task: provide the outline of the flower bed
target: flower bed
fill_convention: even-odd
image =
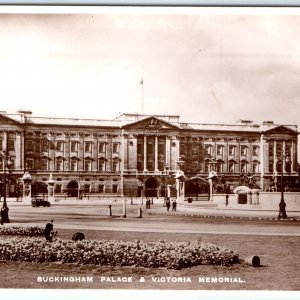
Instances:
[[[44,227],[34,226],[27,227],[17,226],[0,226],[0,235],[9,235],[28,236],[39,236],[44,235]]]
[[[57,239],[51,243],[37,237],[31,238],[11,237],[0,241],[0,259],[5,260],[36,262],[38,263],[62,261],[63,262],[72,263],[89,264],[105,266],[128,266],[158,268],[180,269],[197,265],[224,265],[228,266],[238,262],[238,254],[225,248],[220,248],[214,245],[195,242],[188,243],[184,242],[168,242],[164,241],[154,242],[146,242],[138,241],[134,242],[112,241],[100,240],[98,241],[86,240],[75,242],[68,240]]]

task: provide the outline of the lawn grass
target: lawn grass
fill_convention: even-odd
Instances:
[[[65,288],[128,289],[158,289],[231,290],[300,290],[299,271],[300,237],[268,236],[240,235],[226,235],[161,233],[119,232],[81,230],[85,235],[87,239],[102,239],[131,241],[135,240],[152,241],[163,240],[174,241],[191,241],[198,240],[234,250],[238,253],[241,259],[257,254],[261,259],[261,267],[255,268],[244,263],[234,265],[230,267],[214,266],[199,266],[178,270],[125,267],[115,267],[52,263],[48,264],[41,264],[21,262],[0,261],[0,288]],[[93,283],[37,283],[37,276],[93,276]],[[198,277],[237,277],[246,282],[240,283],[198,283]],[[191,283],[158,283],[152,281],[152,277],[191,277]],[[107,283],[101,282],[101,277],[110,277],[113,276],[133,276],[133,283]],[[70,239],[75,231],[59,229],[59,238]],[[142,275],[146,281],[140,284],[139,280]]]

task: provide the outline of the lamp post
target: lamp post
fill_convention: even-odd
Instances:
[[[167,163],[165,165],[165,199],[167,199],[168,195],[168,183],[169,167]]]
[[[209,162],[209,174],[208,178],[210,189],[209,197],[209,201],[213,201],[213,180],[217,177],[217,173],[215,171],[215,165],[218,163],[212,158]]]
[[[48,199],[51,203],[51,201],[55,201],[54,192],[54,188],[55,182],[53,178],[52,173],[50,173],[48,183]]]
[[[185,184],[184,186],[185,175],[181,168],[184,164],[184,159],[183,161],[179,155],[178,161],[176,161],[176,163],[178,167],[178,169],[175,176],[176,180],[177,199],[178,200],[184,201],[185,193]]]
[[[286,209],[286,204],[284,200],[284,195],[283,178],[283,162],[289,158],[283,151],[280,151],[277,155],[278,160],[281,161],[281,187],[280,185],[281,191],[281,199],[279,205],[279,210],[278,219],[283,218],[287,218]]]
[[[23,183],[23,197],[24,201],[31,202],[31,184],[32,180],[31,176],[27,170],[22,177]]]
[[[4,181],[3,186],[4,191],[3,200],[3,205],[1,209],[1,222],[4,223],[8,223],[10,222],[8,212],[9,212],[9,208],[7,206],[7,198],[6,200],[7,194],[7,186],[6,171],[10,164],[11,164],[10,157],[7,152],[8,151],[2,151],[1,153],[3,164]]]

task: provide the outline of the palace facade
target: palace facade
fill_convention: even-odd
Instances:
[[[55,181],[55,192],[75,196],[81,191],[87,193],[130,195],[136,196],[143,189],[150,195],[164,196],[167,191],[166,186],[174,183],[175,172],[180,168],[185,174],[186,182],[195,178],[207,179],[209,171],[213,169],[223,177],[232,191],[239,183],[240,175],[250,173],[255,177],[262,190],[268,190],[274,177],[283,173],[285,183],[291,187],[300,186],[297,167],[297,126],[278,124],[268,121],[258,124],[243,119],[235,124],[206,124],[181,122],[179,115],[159,115],[123,114],[112,120],[76,119],[66,118],[34,117],[30,111],[21,111],[16,114],[0,113],[0,151],[6,151],[10,158],[8,177],[8,193],[12,196],[17,193],[18,181],[26,171],[30,172],[33,182],[47,183],[51,172]],[[3,186],[3,160],[0,156],[0,174]],[[284,157],[280,156],[284,152]]]

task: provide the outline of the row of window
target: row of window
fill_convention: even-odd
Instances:
[[[107,192],[118,193],[119,191],[119,186],[118,184],[114,184],[110,187],[107,188],[104,184],[100,184],[95,188],[92,189],[92,186],[89,184],[84,184],[83,187],[82,192],[85,193],[95,192],[96,193],[103,193]],[[55,187],[55,192],[56,194],[61,193],[63,192],[62,185],[60,184],[56,184]]]
[[[240,150],[240,155],[243,156],[247,156],[250,149],[249,146],[245,145],[241,145]],[[228,154],[231,156],[235,156],[236,154],[236,145],[229,145],[228,150]],[[221,145],[217,145],[216,150],[216,154],[221,156],[222,154],[223,156],[225,146]],[[212,145],[205,145],[205,154],[208,155],[212,155],[212,151],[213,147]],[[259,146],[255,145],[253,145],[252,148],[252,155],[254,156],[258,156],[259,154]]]
[[[75,171],[79,171],[79,169],[78,160],[74,159],[70,160],[69,168],[67,168],[67,163],[65,160],[61,159],[56,159],[55,162],[54,169],[57,171],[62,171],[66,170]],[[26,167],[30,170],[37,169],[44,170],[46,171],[50,169],[50,164],[48,159],[41,159],[41,163],[39,166],[35,165],[35,161],[32,159],[27,159],[27,162]],[[86,171],[92,171],[95,166],[96,162],[93,161],[89,159],[85,159],[83,163],[83,170]],[[107,166],[108,162],[103,159],[99,159],[97,163],[97,171],[101,172],[105,172],[107,170]],[[114,159],[113,161],[112,159],[111,170],[117,173],[120,169],[120,162],[118,159]]]
[[[66,147],[65,142],[61,141],[56,141],[54,146],[53,144],[52,149],[53,147],[56,151],[60,151],[63,152]],[[27,140],[26,147],[27,151],[34,151],[35,147],[39,147],[39,144],[36,143],[32,140]],[[51,147],[51,143],[47,140],[42,140],[41,143],[41,151],[43,152],[47,152]],[[79,144],[81,144],[77,141],[71,141],[70,144],[70,148],[69,148],[71,152],[77,152],[79,148]],[[87,152],[92,152],[92,150],[93,142],[89,141],[85,141],[87,142],[84,142],[84,151]],[[99,142],[98,145],[98,152],[101,153],[105,153],[106,151],[106,143],[104,142]],[[118,153],[119,151],[119,142],[118,144],[117,142],[112,144],[112,152],[114,153]]]
[[[10,151],[15,151],[15,140],[13,139],[8,139],[7,141],[7,150]],[[6,146],[4,149],[3,146],[3,140],[0,139],[0,151],[6,150]]]

